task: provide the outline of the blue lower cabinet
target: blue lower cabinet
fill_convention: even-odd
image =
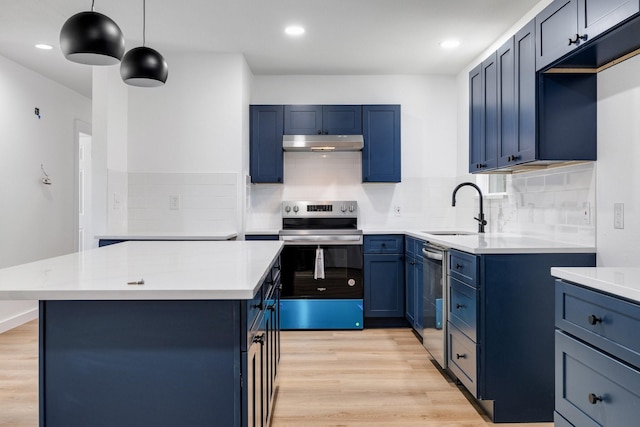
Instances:
[[[554,278],[549,274],[552,266],[590,267],[595,265],[595,254],[497,254],[473,255],[451,250],[449,272],[449,370],[474,396],[493,422],[551,422],[554,418],[554,392],[555,388],[554,363]]]
[[[640,348],[637,331],[640,327],[640,304],[566,282],[559,279],[556,283],[556,320],[555,345],[555,401],[556,419],[564,420],[559,425],[617,427],[637,425],[640,418]]]
[[[403,256],[399,254],[364,254],[365,297],[365,317],[402,317],[404,314],[404,289]]]
[[[365,318],[404,318],[405,308],[404,265],[404,235],[365,235],[363,244],[364,312]]]
[[[295,330],[300,329],[304,330],[359,329],[363,329],[363,300],[359,299],[282,299],[280,302],[280,325],[282,330]]]
[[[41,427],[134,426],[172,427],[179,426],[201,427],[222,426],[254,427],[268,425],[272,409],[280,347],[279,343],[278,278],[268,277],[254,300],[200,300],[40,301],[39,324],[39,414]],[[260,310],[250,311],[252,305],[261,305]]]

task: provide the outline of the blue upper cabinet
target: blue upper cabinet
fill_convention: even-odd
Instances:
[[[250,167],[251,181],[254,183],[283,183],[283,152],[282,148],[283,130],[283,105],[251,105],[250,110]]]
[[[498,167],[510,166],[535,160],[536,154],[536,80],[535,57],[535,24],[532,20],[498,50],[499,75],[498,75],[500,91],[498,100],[499,120]]]
[[[498,130],[498,69],[497,54],[493,53],[477,68],[472,71],[470,77],[470,133],[469,169],[471,173],[494,169],[497,165]]]
[[[640,1],[636,0],[555,0],[536,17],[537,51],[536,68],[539,70],[545,67],[600,35],[636,14],[640,11]]]
[[[400,105],[366,105],[362,106],[364,146],[362,157],[362,182],[401,182],[401,110]]]
[[[587,40],[591,39],[604,32],[637,13],[640,12],[640,0],[578,0],[578,31],[580,35],[586,35]]]
[[[315,105],[285,105],[284,110],[284,133],[288,135],[314,135],[318,134],[337,135],[343,134],[348,135],[358,135],[362,133],[362,105],[333,105],[329,106]]]
[[[552,62],[570,52],[584,42],[578,36],[577,11],[577,4],[578,0],[555,0],[549,5],[539,14],[535,17],[537,38],[537,45],[536,68],[539,70]]]

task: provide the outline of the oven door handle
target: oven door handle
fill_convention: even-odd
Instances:
[[[308,236],[280,236],[280,240],[283,240],[287,244],[309,245],[310,244],[327,245],[325,244],[344,245],[352,244],[360,245],[363,243],[363,239],[361,235],[346,236],[348,235],[341,236],[329,235],[320,236],[316,235],[310,235]]]
[[[423,247],[422,252],[423,256],[429,259],[440,261],[444,260],[443,259],[443,253],[441,252],[433,252]]]

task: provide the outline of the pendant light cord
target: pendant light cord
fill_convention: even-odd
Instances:
[[[91,8],[92,12],[95,12],[95,8],[94,3],[95,5],[95,0],[92,0],[92,4]]]
[[[143,48],[146,44],[146,0],[143,0]]]

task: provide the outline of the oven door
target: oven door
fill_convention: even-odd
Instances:
[[[322,244],[306,245],[296,244],[294,245],[285,245],[281,257],[282,299],[363,299],[363,262],[361,245],[326,245]],[[316,273],[317,249],[321,249],[324,262],[324,278],[320,278]]]

